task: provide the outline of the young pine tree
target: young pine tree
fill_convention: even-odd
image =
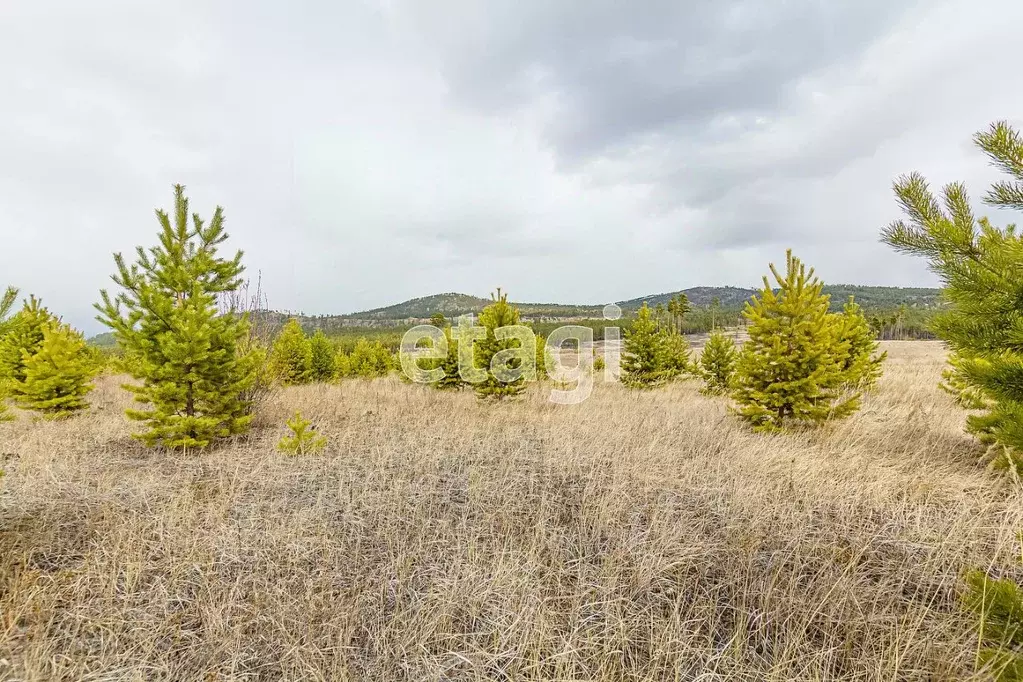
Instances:
[[[842,312],[838,314],[836,328],[839,334],[839,342],[847,345],[847,351],[842,363],[845,383],[853,389],[868,390],[874,386],[882,373],[882,364],[887,357],[887,352],[878,353],[879,345],[876,334],[863,314],[859,305],[850,297]]]
[[[343,349],[339,348],[334,358],[335,370],[333,380],[337,382],[349,377],[353,376],[351,360],[349,354],[345,353]]]
[[[731,389],[733,376],[738,355],[734,342],[722,332],[716,331],[709,338],[700,356],[700,370],[705,382],[703,393],[717,395],[726,393]]]
[[[356,343],[351,353],[348,357],[348,375],[363,378],[374,378],[386,376],[396,366],[394,355],[379,341],[372,342],[361,336]]]
[[[255,364],[251,354],[240,352],[239,345],[248,333],[248,316],[231,310],[221,314],[217,300],[239,289],[243,269],[240,250],[230,260],[219,256],[218,249],[226,240],[223,211],[219,206],[208,225],[195,213],[189,222],[188,202],[182,185],[176,185],[173,217],[157,209],[160,230],[158,246],[137,249],[137,262],[129,266],[120,253],[114,256],[118,272],[111,278],[123,290],[113,298],[104,289],[98,319],[113,330],[120,346],[137,360],[133,376],[143,383],[125,386],[145,408],[126,411],[129,418],[143,423],[147,430],[134,435],[148,445],[175,448],[201,448],[247,430],[252,418],[245,394],[255,379]]]
[[[644,303],[624,335],[623,350],[621,364],[623,384],[631,388],[651,388],[666,381],[666,374],[663,366],[664,354],[662,350],[662,335],[649,307]]]
[[[44,329],[49,325],[58,323],[57,319],[47,308],[43,307],[40,300],[32,296],[24,302],[22,309],[5,324],[6,331],[0,339],[0,381],[5,381],[12,385],[23,382],[25,377],[25,363],[27,358],[33,356],[41,347],[44,336]]]
[[[18,294],[18,290],[13,287],[8,287],[2,297],[0,297],[0,346],[2,346],[3,340],[10,328],[10,322],[8,317],[16,301]],[[6,400],[9,392],[8,382],[1,370],[0,372],[0,422],[9,421],[13,420],[13,416],[9,412]],[[2,471],[0,471],[0,476],[2,476]]]
[[[658,362],[666,380],[671,380],[681,378],[691,371],[691,350],[684,336],[673,327],[662,327],[658,332]]]
[[[314,382],[323,383],[331,381],[335,373],[335,363],[336,351],[334,345],[322,330],[317,330],[309,340],[311,354],[310,363],[310,379]]]
[[[25,356],[23,380],[13,384],[14,399],[20,407],[37,412],[48,418],[63,418],[89,408],[85,397],[94,387],[91,382],[98,370],[95,360],[89,352],[82,336],[67,325],[54,322],[44,326],[42,343],[35,354]]]
[[[480,399],[491,398],[499,400],[520,395],[526,388],[525,379],[520,377],[512,381],[502,381],[500,377],[496,376],[491,366],[495,355],[509,349],[517,348],[518,341],[511,339],[497,339],[496,330],[502,327],[520,325],[519,311],[507,302],[507,293],[502,294],[499,287],[496,294],[492,294],[492,303],[481,312],[479,321],[486,330],[486,337],[479,340],[475,345],[476,364],[487,371],[487,379],[474,387],[477,395]],[[514,370],[520,368],[522,359],[511,360],[508,367]],[[536,348],[528,348],[523,351],[535,358]]]
[[[445,329],[445,333],[447,340],[447,353],[445,357],[439,360],[436,366],[444,371],[444,375],[442,379],[434,384],[434,388],[445,390],[460,390],[468,384],[460,377],[459,368],[458,342],[450,327]]]
[[[537,333],[535,338],[536,342],[535,369],[537,381],[545,381],[550,378],[549,368],[553,367],[554,357],[551,351],[547,346],[547,341],[546,337]]]
[[[743,314],[749,322],[749,340],[743,345],[736,368],[734,398],[739,404],[738,414],[758,431],[778,430],[791,421],[810,424],[847,416],[859,408],[859,395],[845,393],[844,359],[848,353],[848,342],[843,342],[836,327],[836,316],[829,315],[829,297],[821,293],[823,285],[789,250],[787,254],[787,269],[784,278],[772,264],[770,268],[779,289],[777,294],[765,276],[763,290],[747,304]]]
[[[907,219],[894,222],[883,230],[882,239],[899,251],[925,258],[944,283],[943,295],[949,306],[937,313],[931,329],[948,344],[956,358],[958,378],[977,389],[988,406],[985,414],[968,416],[968,428],[990,446],[992,455],[997,464],[1023,471],[1023,318],[1020,314],[1020,303],[1023,299],[1023,237],[1013,224],[999,229],[986,218],[975,218],[965,186],[959,183],[944,186],[939,202],[922,176],[916,173],[896,179],[894,190]],[[1003,121],[976,135],[974,139],[993,164],[1011,176],[1007,181],[996,183],[984,198],[986,204],[1000,208],[1023,209],[1023,136]]]
[[[10,321],[9,316],[15,304],[19,292],[17,288],[13,287],[8,287],[0,298],[0,339],[8,332]]]
[[[303,329],[297,320],[293,319],[287,323],[274,341],[271,352],[271,371],[283,385],[297,385],[307,383],[310,379],[312,371],[312,349],[311,344]]]
[[[294,456],[299,455],[312,454],[321,450],[327,445],[327,438],[317,433],[310,420],[303,418],[300,413],[297,413],[285,423],[291,434],[284,437],[278,442],[278,449],[283,453]]]

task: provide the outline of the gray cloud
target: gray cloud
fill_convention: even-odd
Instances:
[[[917,168],[939,182],[965,179],[978,197],[993,175],[968,138],[991,120],[1019,116],[1023,95],[1000,68],[1012,64],[1023,6],[1011,0],[711,2],[527,2],[508,0],[358,0],[300,3],[187,1],[173,5],[110,0],[39,3],[18,0],[0,5],[0,86],[6,97],[0,116],[0,278],[39,295],[70,320],[95,332],[89,307],[111,271],[110,253],[153,241],[153,208],[168,204],[172,182],[184,182],[201,214],[224,204],[234,247],[244,248],[251,272],[260,271],[273,306],[322,313],[356,310],[438,291],[460,290],[481,294],[500,284],[518,299],[604,301],[701,284],[751,285],[789,245],[808,257],[827,280],[898,284],[932,283],[922,265],[890,253],[876,241],[878,229],[897,212],[889,188],[894,175]]]
[[[452,3],[448,12],[437,12],[436,5],[408,4],[448,27],[438,33],[445,71],[456,94],[469,103],[491,111],[520,108],[531,99],[554,98],[558,107],[544,133],[566,164],[619,146],[649,134],[702,133],[701,129],[722,116],[754,116],[771,114],[787,107],[791,85],[808,74],[858,54],[913,5],[874,0],[859,3],[785,2],[649,2],[637,7],[610,0],[588,3],[525,3]]]

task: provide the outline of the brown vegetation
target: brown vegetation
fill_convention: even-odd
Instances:
[[[977,566],[1008,575],[1017,570],[1023,501],[1011,483],[977,465],[977,443],[963,432],[964,412],[937,388],[945,352],[937,342],[884,343],[891,355],[877,391],[854,417],[812,433],[753,435],[728,413],[725,399],[701,396],[697,381],[639,394],[615,385],[598,385],[589,401],[573,407],[549,404],[543,387],[531,387],[522,401],[496,408],[465,392],[451,394],[388,379],[286,389],[261,410],[256,429],[226,447],[198,456],[147,451],[131,440],[123,410],[130,397],[108,376],[91,396],[92,413],[64,422],[35,422],[25,415],[0,427],[0,455],[8,475],[0,481],[0,679],[641,680],[965,680],[974,675],[975,622],[959,605],[963,571]],[[286,419],[299,410],[330,442],[317,456],[286,457],[275,451]]]

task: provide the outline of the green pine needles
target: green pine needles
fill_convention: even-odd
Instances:
[[[658,310],[652,310],[644,303],[624,335],[622,362],[622,383],[629,388],[654,388],[674,379],[680,378],[692,372],[691,351],[687,341],[676,325],[681,325],[682,316],[689,311],[689,303],[683,294],[669,302],[672,317],[667,317]]]
[[[15,304],[18,294],[18,289],[9,286],[0,300],[0,346],[2,346],[4,338],[12,326],[8,317]],[[10,413],[6,402],[9,392],[9,382],[4,372],[0,368],[0,422],[11,421],[14,417]]]
[[[312,374],[312,362],[313,356],[311,344],[299,322],[292,318],[283,328],[274,341],[270,357],[270,363],[271,373],[285,386],[303,384],[309,382]]]
[[[506,337],[500,328],[520,325],[519,310],[507,302],[508,295],[499,289],[491,297],[493,302],[482,310],[479,319],[487,334],[475,344],[475,357],[477,366],[486,370],[486,379],[474,385],[477,396],[482,399],[494,399],[499,400],[519,396],[525,391],[528,369],[525,365],[534,365],[537,351],[533,340],[534,347],[522,347],[520,339]]]
[[[299,455],[312,454],[323,449],[327,443],[327,438],[317,433],[311,421],[303,418],[297,411],[294,416],[285,423],[291,434],[282,438],[278,444],[278,449],[282,452],[289,455]]]
[[[954,352],[949,355],[946,368],[942,373],[942,380],[939,384],[939,388],[951,395],[956,403],[965,409],[978,410],[989,409],[991,402],[984,392],[982,388],[972,383],[964,370],[961,358]],[[983,362],[975,358],[974,362]]]
[[[838,334],[837,342],[845,347],[845,353],[842,359],[842,369],[845,385],[860,390],[868,390],[873,388],[882,374],[882,365],[887,357],[887,352],[879,352],[879,343],[875,332],[871,327],[858,304],[850,297],[838,319],[836,330]]]
[[[622,375],[621,379],[623,384],[631,388],[650,388],[662,384],[667,378],[663,365],[664,355],[661,349],[661,338],[658,326],[649,307],[644,303],[624,335],[621,365]]]
[[[1015,682],[1023,680],[1023,589],[1014,581],[1007,578],[993,579],[982,571],[972,571],[966,575],[967,589],[964,599],[967,606],[979,616],[979,640],[984,643],[978,654],[977,666],[989,669],[999,682]]]
[[[783,277],[773,265],[769,266],[777,285],[777,292],[765,276],[763,289],[747,303],[744,315],[749,322],[749,339],[743,346],[737,361],[733,397],[739,405],[737,414],[759,431],[778,430],[791,423],[810,425],[850,415],[859,408],[861,395],[856,391],[877,379],[884,356],[872,356],[876,343],[860,336],[870,330],[854,305],[841,314],[829,313],[829,297],[822,293],[823,283],[790,252],[786,253],[786,271]]]
[[[57,323],[57,319],[35,296],[30,296],[28,300],[24,300],[22,309],[5,324],[6,331],[0,339],[0,376],[12,384],[24,382],[26,360],[38,352],[43,342],[45,328],[49,325]]]
[[[21,310],[11,318],[6,319],[18,292],[9,288],[0,302],[0,422],[12,419],[7,409],[5,399],[11,397],[20,408],[37,412],[47,418],[65,417],[89,408],[85,397],[93,388],[91,381],[99,371],[100,364],[95,354],[88,349],[81,334],[59,320],[33,296],[24,302]]]
[[[335,361],[336,350],[334,345],[322,330],[318,329],[309,340],[310,350],[310,372],[309,377],[312,382],[325,383],[332,381],[336,370]]]
[[[999,229],[986,218],[975,218],[965,185],[957,182],[944,187],[939,198],[933,194],[924,178],[916,173],[898,178],[893,187],[906,219],[893,222],[882,231],[882,240],[901,252],[925,258],[933,272],[941,278],[948,307],[937,314],[931,329],[950,346],[955,360],[947,379],[954,379],[954,394],[963,395],[971,405],[983,405],[986,413],[967,417],[968,429],[990,446],[990,454],[996,464],[1019,471],[1023,470],[1023,317],[1020,313],[1023,296],[1023,237],[1013,224]],[[1023,136],[1003,121],[974,136],[974,141],[996,167],[1008,174],[1009,179],[995,184],[983,199],[989,206],[1023,210]]]
[[[179,449],[204,447],[248,430],[251,421],[250,404],[244,397],[256,378],[256,360],[251,353],[239,350],[248,333],[248,316],[232,310],[222,313],[216,304],[241,286],[242,251],[227,260],[217,252],[229,236],[224,229],[224,209],[217,207],[208,225],[195,213],[190,216],[183,186],[176,185],[173,215],[157,209],[160,231],[157,245],[148,250],[138,247],[136,263],[129,265],[121,254],[114,255],[117,272],[112,278],[121,290],[115,297],[102,290],[97,319],[112,329],[120,346],[137,360],[132,374],[142,384],[125,386],[145,408],[126,411],[129,418],[143,423],[147,430],[134,435],[147,445]]]
[[[398,367],[397,358],[383,343],[360,337],[357,341],[351,352],[347,354],[340,352],[335,356],[335,375],[337,379],[351,377],[369,379],[387,376],[390,372]]]
[[[34,354],[25,353],[24,360],[23,379],[13,384],[12,390],[15,401],[19,407],[41,413],[44,417],[54,419],[67,417],[89,408],[85,396],[95,388],[91,382],[99,369],[88,349],[82,336],[67,325],[55,322],[44,325],[42,342]]]
[[[658,361],[666,381],[684,377],[692,371],[691,350],[687,341],[680,331],[672,327],[662,327],[658,333]]]
[[[444,331],[447,342],[447,353],[445,357],[437,360],[435,366],[443,370],[444,376],[438,381],[433,384],[435,388],[443,390],[460,390],[468,384],[460,376],[459,363],[459,349],[457,339],[453,333],[451,327],[447,327]]]
[[[738,357],[738,352],[733,341],[722,332],[716,331],[709,338],[701,354],[699,362],[701,375],[705,382],[702,392],[711,395],[719,395],[727,393],[732,387],[734,372]]]

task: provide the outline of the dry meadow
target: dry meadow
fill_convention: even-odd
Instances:
[[[0,483],[0,679],[13,680],[732,680],[975,680],[976,620],[960,607],[961,574],[971,566],[1017,575],[1023,499],[1015,486],[978,463],[978,445],[963,432],[964,412],[936,387],[945,354],[936,342],[895,342],[880,387],[854,418],[818,431],[771,436],[751,434],[729,415],[725,399],[701,396],[694,381],[643,394],[605,383],[580,406],[553,406],[537,386],[520,402],[498,406],[389,379],[287,389],[262,408],[254,431],[230,446],[200,456],[152,452],[133,442],[123,411],[129,399],[114,376],[101,379],[90,414],[63,422],[37,422],[25,415],[0,428],[0,452],[7,475]],[[330,442],[319,455],[289,458],[274,451],[285,419],[299,409]]]

